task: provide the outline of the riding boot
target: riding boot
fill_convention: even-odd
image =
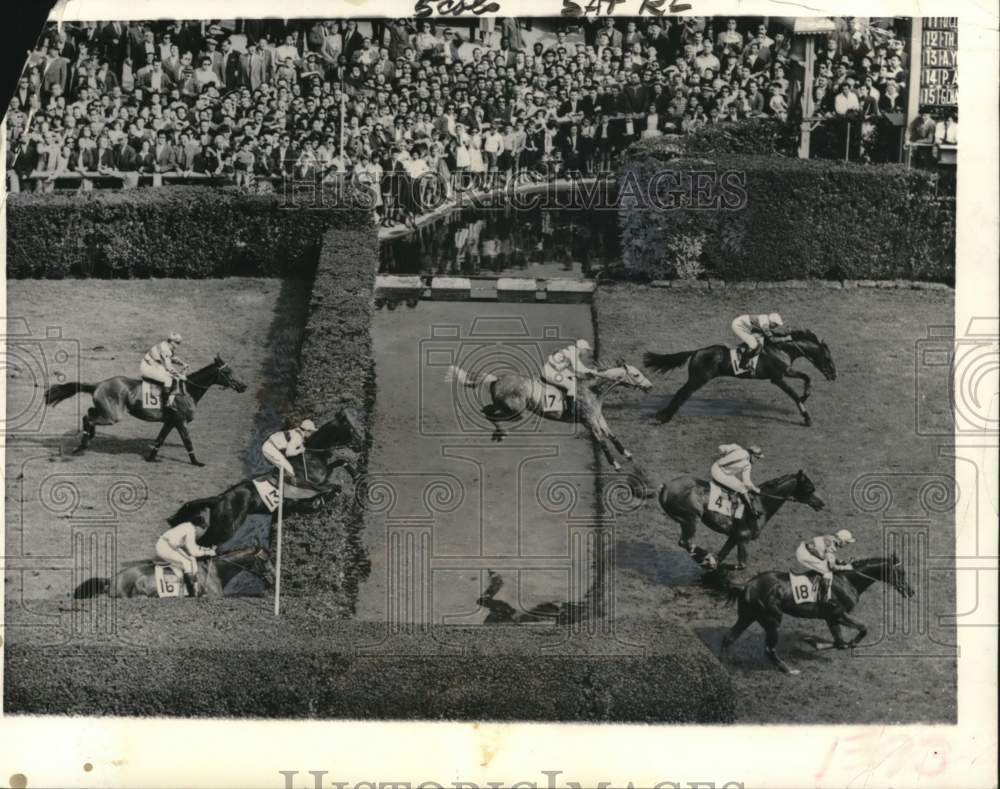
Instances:
[[[829,607],[833,605],[832,583],[832,579],[828,579],[823,576],[820,581],[821,587],[821,595],[823,604]]]
[[[198,596],[198,588],[196,578],[190,573],[183,573],[183,579],[188,595],[193,598]]]
[[[564,416],[567,418],[575,418],[575,397],[574,397],[566,393],[565,397]]]
[[[166,408],[172,408],[174,404],[176,397],[176,381],[174,381],[166,391],[167,393],[166,404]]]
[[[149,451],[145,458],[147,462],[154,462],[157,460],[158,448],[156,445],[151,446]]]
[[[743,520],[750,530],[751,535],[751,539],[756,539],[760,530],[758,516],[752,499],[749,493],[744,493],[739,495],[744,504],[745,508]]]

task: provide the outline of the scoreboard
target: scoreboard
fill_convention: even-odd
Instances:
[[[919,104],[937,108],[958,107],[957,61],[957,37],[958,17],[925,17],[922,22]]]

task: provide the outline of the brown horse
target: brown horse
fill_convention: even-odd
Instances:
[[[187,425],[193,419],[196,405],[208,390],[214,386],[242,393],[248,386],[237,378],[227,363],[217,355],[212,363],[189,375],[184,385],[187,393],[177,395],[173,408],[148,408],[143,405],[142,380],[120,376],[113,377],[95,384],[76,382],[58,384],[48,388],[45,393],[45,403],[52,406],[81,393],[93,394],[93,405],[83,418],[83,435],[74,455],[83,453],[95,435],[97,425],[114,425],[127,414],[144,421],[164,423],[146,459],[153,462],[169,434],[176,429],[180,435],[191,462],[194,466],[205,466],[196,456]]]
[[[618,366],[604,370],[601,376],[579,376],[578,380],[575,416],[564,416],[561,406],[555,412],[546,407],[546,397],[556,400],[560,396],[555,388],[540,379],[511,372],[479,374],[470,373],[455,365],[450,366],[446,374],[446,382],[456,381],[459,385],[472,388],[488,385],[492,404],[483,407],[482,412],[494,425],[493,441],[502,441],[506,434],[499,423],[512,421],[527,413],[558,421],[576,418],[587,426],[591,434],[602,450],[608,462],[618,471],[622,464],[610,453],[608,439],[623,457],[630,460],[633,456],[610,429],[603,415],[603,397],[617,385],[649,391],[653,386],[638,368],[619,360]]]
[[[643,363],[657,372],[667,372],[688,363],[688,380],[674,395],[667,407],[657,412],[656,417],[659,422],[668,422],[692,394],[714,378],[723,377],[749,378],[770,381],[789,396],[795,402],[806,425],[811,425],[812,420],[804,404],[811,393],[811,379],[806,373],[792,369],[791,365],[799,358],[806,358],[830,381],[835,380],[837,374],[829,347],[808,330],[794,330],[787,339],[769,341],[760,352],[758,362],[752,373],[734,373],[731,361],[731,349],[723,345],[708,346],[700,349],[669,354],[646,352]],[[801,397],[785,379],[786,377],[801,379],[805,383]]]
[[[832,646],[841,650],[855,646],[867,635],[867,626],[849,615],[859,601],[861,594],[877,581],[890,585],[903,597],[912,598],[915,592],[908,582],[900,560],[893,554],[889,557],[870,558],[851,563],[853,569],[835,572],[832,588],[832,600],[828,602],[795,602],[788,573],[771,571],[758,574],[744,586],[727,585],[717,592],[725,595],[728,603],[738,603],[738,620],[722,639],[722,653],[723,659],[734,641],[755,621],[765,630],[765,651],[769,659],[783,671],[790,674],[801,673],[796,669],[792,669],[777,655],[778,630],[784,614],[799,618],[824,619],[834,639]],[[856,630],[858,634],[850,641],[845,643],[842,632],[843,625]],[[815,583],[818,573],[806,573]]]
[[[254,546],[235,550],[212,557],[200,558],[197,563],[198,568],[197,579],[200,595],[208,597],[221,597],[228,582],[241,572],[246,571],[262,579],[268,586],[272,585],[274,575],[267,549],[259,546]],[[152,560],[141,560],[136,562],[127,562],[119,573],[113,578],[91,578],[80,584],[74,592],[73,599],[85,599],[103,595],[122,597],[159,597],[155,575],[156,562]],[[181,596],[185,596],[184,583],[180,583]]]
[[[738,549],[738,569],[745,567],[748,557],[748,542],[757,537],[765,525],[787,500],[806,504],[818,512],[825,504],[815,493],[815,486],[803,470],[767,481],[760,485],[760,510],[757,516],[757,533],[753,535],[750,523],[744,518],[739,520],[709,509],[709,483],[705,480],[686,475],[676,477],[663,484],[659,489],[658,500],[663,512],[681,525],[680,546],[686,549],[691,557],[708,569],[715,569],[728,555],[734,546]],[[728,537],[717,557],[696,544],[693,540],[698,523]]]
[[[334,475],[336,468],[343,467],[353,479],[358,474],[353,465],[365,445],[364,428],[350,409],[344,409],[305,440],[306,452],[288,459],[295,472],[295,481],[285,480],[285,514],[314,510],[320,506],[328,495],[339,493],[340,488]],[[166,520],[172,527],[200,515],[208,524],[208,530],[198,542],[202,545],[213,546],[226,542],[250,515],[269,515],[271,510],[260,497],[253,479],[268,478],[272,484],[277,485],[277,472],[244,479],[217,495],[195,499],[185,503]],[[351,456],[345,456],[344,449],[351,450]]]

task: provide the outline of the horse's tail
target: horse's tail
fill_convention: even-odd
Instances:
[[[167,522],[172,526],[176,526],[185,521],[190,519],[195,515],[199,513],[206,508],[210,509],[216,504],[221,496],[217,495],[215,496],[201,498],[189,501],[182,505],[174,514],[167,518]]]
[[[694,354],[694,351],[685,351],[671,354],[661,354],[650,352],[645,353],[643,359],[645,366],[659,372],[668,372],[679,367]]]
[[[54,406],[65,400],[82,393],[94,394],[97,385],[77,382],[59,384],[49,387],[45,391],[44,399],[47,405]]]
[[[74,590],[73,599],[87,599],[103,595],[110,594],[111,579],[94,577],[83,582]]]
[[[450,365],[447,370],[445,376],[445,382],[448,383],[456,382],[460,385],[470,387],[476,387],[480,385],[494,383],[499,377],[491,373],[480,375],[473,373],[468,373],[457,365]]]

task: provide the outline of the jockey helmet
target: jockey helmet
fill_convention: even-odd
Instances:
[[[180,344],[182,341],[182,337],[180,333],[176,332],[171,332],[167,338],[168,342],[176,344]]]
[[[747,447],[748,453],[753,456],[760,458],[764,457],[763,452],[761,447],[757,445],[751,445]]]
[[[849,530],[845,529],[840,529],[842,530],[837,531],[834,536],[842,543],[847,544],[851,544],[857,542]]]
[[[300,429],[304,432],[311,433],[316,431],[316,427],[314,422],[310,418],[302,421],[300,425]]]
[[[585,339],[582,338],[577,340],[575,344],[577,349],[582,350],[588,351],[592,351],[592,348],[589,342]]]
[[[768,320],[770,324],[774,325],[783,326],[784,324],[780,314],[776,313],[772,313],[768,315]]]

